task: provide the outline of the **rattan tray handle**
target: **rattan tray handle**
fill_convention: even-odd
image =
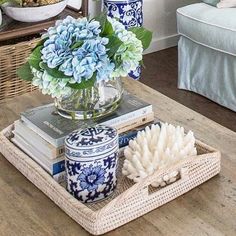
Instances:
[[[103,208],[100,212],[100,214],[105,214],[113,209],[118,208],[122,208],[122,205],[130,203],[132,203],[132,199],[137,198],[139,195],[141,199],[143,197],[141,196],[146,196],[149,194],[148,187],[149,186],[156,180],[162,176],[176,170],[181,170],[181,178],[177,181],[172,184],[166,186],[156,191],[157,195],[161,191],[166,191],[170,188],[175,186],[182,182],[183,184],[188,181],[189,177],[190,179],[189,172],[189,166],[194,164],[198,165],[199,164],[203,164],[208,161],[212,162],[213,161],[219,161],[217,160],[212,160],[212,157],[211,152],[216,152],[219,159],[220,157],[220,152],[198,140],[197,141],[197,145],[201,146],[201,148],[203,148],[209,151],[209,154],[205,154],[203,159],[201,155],[195,156],[184,160],[169,168],[164,170],[157,171],[152,175],[148,177],[140,182],[135,184],[124,192],[122,193],[112,201],[105,206]],[[153,192],[154,195],[150,195],[150,197],[156,195]]]
[[[131,203],[133,198],[135,198],[138,196],[142,198],[142,197],[146,199],[148,196],[152,197],[156,194],[160,194],[160,191],[165,191],[174,186],[175,185],[186,182],[189,178],[189,174],[188,165],[184,165],[180,163],[177,165],[172,167],[167,170],[163,170],[156,172],[151,176],[148,177],[140,182],[135,184],[130,188],[117,197],[111,202],[105,206],[103,208],[100,212],[100,214],[105,214],[106,212],[110,212],[113,209],[118,208],[122,208],[123,205]],[[155,192],[149,193],[149,186],[157,179],[165,174],[175,170],[180,171],[180,178],[176,181],[160,189],[161,188],[155,188],[158,190]]]
[[[175,185],[184,184],[185,182],[189,180],[189,171],[187,166],[184,167],[179,169],[175,169],[180,173],[180,176],[176,181],[165,186],[160,188],[156,188],[152,187],[152,184],[150,184],[146,186],[143,188],[145,196],[149,196],[153,197],[156,194],[160,194],[160,191],[165,191],[169,189],[167,188],[172,188],[174,184]],[[150,192],[149,190],[150,188],[155,189],[157,190],[155,191]]]

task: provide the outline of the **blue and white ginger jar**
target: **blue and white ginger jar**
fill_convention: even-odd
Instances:
[[[113,18],[117,18],[126,28],[127,29],[133,27],[141,27],[143,24],[143,9],[142,11],[143,5],[143,0],[104,0],[104,5],[107,12],[107,15]]]
[[[117,131],[113,128],[102,125],[96,125],[98,126],[86,128],[85,130],[80,130],[72,132],[65,140],[66,171],[67,177],[67,190],[76,198],[84,203],[88,203],[104,199],[110,195],[115,189],[117,182],[116,172],[118,159],[118,154],[119,148]]]

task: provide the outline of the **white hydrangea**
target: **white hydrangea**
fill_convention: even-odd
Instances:
[[[122,76],[123,77],[127,76],[130,72],[130,71],[134,70],[138,67],[143,56],[142,57],[143,49],[142,42],[138,39],[137,38],[135,34],[130,31],[126,30],[123,24],[114,19],[109,17],[108,19],[111,23],[115,32],[118,37],[123,43],[118,50],[115,55],[115,60],[120,61],[121,63],[119,67],[115,69],[113,73],[112,72],[112,77],[118,77]]]
[[[46,70],[42,72],[35,69],[36,68],[31,67],[32,74],[34,75],[32,82],[33,85],[38,87],[42,92],[43,94],[47,94],[50,95],[54,98],[59,98],[65,95],[67,95],[71,93],[71,88],[67,87],[66,85],[70,80],[71,79],[63,78],[55,78],[48,74]]]

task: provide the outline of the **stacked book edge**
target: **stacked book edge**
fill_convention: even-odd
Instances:
[[[58,182],[63,182],[65,178],[64,146],[64,139],[68,134],[77,129],[82,129],[98,123],[111,126],[117,129],[119,134],[119,144],[121,153],[125,146],[127,146],[130,140],[136,137],[138,131],[143,130],[146,126],[154,121],[154,114],[151,105],[130,94],[125,94],[121,105],[115,113],[98,121],[89,120],[85,121],[71,120],[66,119],[58,115],[53,104],[50,104],[31,109],[21,113],[21,119],[16,121],[15,120],[12,142],[15,144],[35,161]]]

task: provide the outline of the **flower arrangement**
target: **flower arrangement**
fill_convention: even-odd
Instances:
[[[56,22],[55,26],[48,28],[47,33],[42,36],[42,39],[34,49],[28,59],[27,63],[22,66],[18,71],[18,75],[25,80],[31,81],[33,85],[37,86],[41,89],[43,94],[48,94],[54,97],[59,98],[70,93],[72,89],[78,90],[93,87],[96,82],[111,80],[117,77],[122,77],[127,76],[130,71],[136,69],[139,64],[142,63],[142,56],[143,50],[149,46],[152,38],[152,33],[143,27],[126,29],[118,20],[107,17],[104,13],[99,16],[90,20],[87,18],[76,19],[69,16],[62,20]]]

